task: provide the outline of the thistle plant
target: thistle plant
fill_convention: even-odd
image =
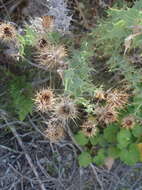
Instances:
[[[7,84],[8,89],[6,94],[13,103],[12,110],[14,106],[15,113],[11,112],[16,118],[18,115],[20,120],[26,120],[28,114],[36,113],[40,115],[44,114],[45,118],[49,118],[49,121],[42,121],[47,124],[44,134],[51,142],[57,142],[63,138],[65,134],[66,126],[70,125],[70,121],[77,121],[78,128],[76,128],[74,136],[75,141],[81,146],[84,151],[80,154],[78,158],[80,166],[86,167],[91,163],[102,165],[107,157],[120,160],[127,164],[132,165],[140,161],[141,157],[139,148],[142,138],[142,126],[141,122],[142,116],[141,112],[142,108],[142,93],[141,76],[142,72],[141,65],[132,58],[133,55],[137,55],[137,57],[141,57],[141,40],[142,30],[141,26],[142,22],[142,5],[141,1],[137,1],[132,8],[124,8],[118,9],[117,6],[108,9],[107,14],[107,18],[102,18],[93,30],[84,37],[83,35],[81,41],[78,47],[75,46],[76,36],[70,37],[71,41],[64,34],[68,31],[71,18],[67,17],[66,4],[61,0],[57,3],[53,0],[51,4],[52,9],[49,12],[53,19],[50,20],[47,15],[40,18],[42,29],[41,35],[34,27],[27,26],[22,34],[16,36],[17,32],[13,26],[5,24],[1,24],[0,40],[11,39],[12,35],[18,41],[19,47],[18,58],[14,66],[18,67],[22,71],[19,77],[7,70],[6,75],[11,79]],[[114,86],[105,87],[105,80],[103,85],[94,86],[93,76],[95,72],[93,68],[92,60],[94,56],[99,60],[103,61],[109,71],[119,73],[120,81]],[[79,116],[79,106],[86,115],[82,120]],[[57,8],[63,7],[61,18],[58,18],[59,10],[56,12]],[[96,149],[94,154],[91,149]],[[50,24],[55,27],[50,28]],[[122,82],[121,88],[119,82]],[[68,19],[68,22],[64,22]]]

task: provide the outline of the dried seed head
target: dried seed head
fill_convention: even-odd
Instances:
[[[64,139],[62,138],[66,135],[65,134],[62,122],[58,120],[50,120],[52,121],[48,122],[48,127],[45,131],[45,136],[52,142],[56,142],[62,139]]]
[[[115,90],[113,91],[108,93],[107,96],[107,103],[114,107],[115,108],[121,109],[122,108],[127,104],[129,95],[126,93],[120,92],[122,91]]]
[[[81,126],[82,130],[82,131],[84,134],[85,135],[89,137],[91,137],[95,135],[96,135],[97,131],[96,125],[93,121],[89,120],[87,121]]]
[[[100,100],[105,100],[106,98],[105,99],[105,94],[103,90],[102,89],[98,89],[96,92],[95,97],[96,98]]]
[[[46,47],[48,44],[47,40],[43,37],[40,38],[36,40],[36,45],[37,49],[41,50],[41,49]]]
[[[99,119],[99,121],[103,121],[105,124],[109,124],[114,122],[117,121],[117,117],[118,113],[115,109],[110,106],[106,106],[102,108],[101,107],[98,113]]]
[[[45,46],[45,48],[42,48],[40,52],[39,50],[39,54],[37,55],[37,59],[40,63],[42,65],[48,69],[57,69],[60,64],[66,56],[67,55],[66,50],[64,46],[56,46],[58,47],[52,46],[53,47],[49,46]]]
[[[4,40],[5,41],[13,41],[16,37],[17,33],[15,27],[12,25],[7,23],[3,23],[1,24],[0,25],[0,39]]]
[[[64,120],[73,119],[77,117],[77,110],[75,105],[70,99],[66,98],[62,100],[61,103],[58,104],[55,109],[55,113],[58,118],[62,120]]]
[[[39,91],[38,91],[36,95],[34,100],[37,107],[37,111],[38,110],[42,112],[45,112],[53,108],[53,105],[55,101],[53,91],[50,89],[43,89]]]
[[[122,127],[128,129],[132,129],[133,128],[135,124],[135,120],[133,116],[130,115],[128,116],[124,118],[123,117],[122,123]]]

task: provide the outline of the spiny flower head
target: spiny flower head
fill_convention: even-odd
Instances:
[[[48,127],[45,131],[45,136],[52,142],[56,142],[62,139],[64,139],[62,138],[66,135],[65,134],[63,126],[63,123],[61,121],[57,120],[52,120],[47,123]]]
[[[123,117],[122,123],[122,127],[128,129],[132,129],[135,125],[135,118],[131,115],[128,116],[124,118]]]
[[[85,133],[83,134],[89,137],[91,137],[95,135],[96,135],[97,131],[96,125],[93,121],[89,120],[84,123],[83,124],[81,127],[82,128],[82,132]]]
[[[56,116],[60,119],[63,120],[73,119],[77,117],[77,111],[76,107],[74,103],[71,99],[67,98],[63,98],[61,102],[56,106],[55,111]]]
[[[37,59],[40,63],[42,65],[48,69],[56,69],[59,65],[60,67],[60,65],[63,60],[67,55],[67,53],[65,47],[60,45],[61,46],[52,46],[48,45],[50,46],[46,46],[40,50],[38,56],[37,54]]]
[[[108,92],[107,97],[107,103],[110,104],[115,108],[121,109],[122,108],[127,104],[129,95],[127,93],[116,90],[112,90],[114,91]]]
[[[37,92],[34,100],[37,107],[37,111],[38,110],[42,112],[45,112],[53,108],[53,105],[55,101],[54,95],[52,90],[48,88],[49,89],[43,89]]]
[[[1,24],[0,25],[0,39],[4,40],[5,41],[13,41],[16,37],[17,33],[15,27],[11,24],[7,23],[3,23]]]
[[[117,121],[118,112],[112,107],[109,105],[104,106],[106,107],[102,107],[99,109],[98,110],[96,113],[99,119],[99,121],[103,121],[105,124],[109,124],[114,122]]]

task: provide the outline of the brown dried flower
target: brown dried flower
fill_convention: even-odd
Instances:
[[[84,134],[85,135],[89,137],[91,137],[95,135],[96,135],[97,131],[96,125],[93,121],[89,120],[87,121],[81,126],[82,130],[82,131]]]
[[[75,105],[73,101],[68,98],[64,98],[61,102],[61,103],[58,104],[55,109],[55,113],[58,118],[62,120],[64,120],[73,119],[77,117],[77,110]]]
[[[3,23],[1,24],[0,25],[0,39],[4,40],[5,41],[13,41],[16,37],[17,33],[15,27],[12,25],[8,23]]]
[[[113,90],[112,92],[108,92],[107,97],[107,103],[113,107],[116,108],[120,109],[122,108],[127,104],[129,95],[128,94],[117,90]]]
[[[117,117],[118,113],[114,108],[109,105],[110,106],[106,105],[105,107],[102,107],[97,110],[96,113],[99,118],[99,121],[103,121],[105,124],[109,124],[114,122],[117,121]]]
[[[67,55],[67,54],[66,50],[64,46],[45,46],[45,48],[42,48],[40,52],[39,50],[39,54],[37,55],[37,59],[40,63],[42,65],[48,69],[54,70],[52,69],[57,69],[57,67],[61,65],[59,64],[64,61],[63,60]]]
[[[34,100],[37,107],[37,111],[38,110],[42,112],[45,112],[53,108],[53,105],[55,101],[54,95],[52,90],[50,89],[43,89],[39,91],[38,91]]]
[[[128,116],[124,118],[123,117],[122,123],[122,127],[128,129],[132,129],[135,125],[135,120],[133,116],[131,115]]]
[[[56,142],[62,139],[64,139],[62,138],[66,135],[65,134],[63,126],[63,123],[61,121],[57,120],[51,120],[51,121],[46,124],[48,124],[48,128],[45,130],[45,136],[52,142]]]

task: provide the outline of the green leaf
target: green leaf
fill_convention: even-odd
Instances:
[[[13,79],[10,84],[10,93],[12,100],[12,105],[15,109],[16,113],[19,115],[19,119],[22,121],[24,120],[28,113],[32,113],[33,103],[31,96],[32,98],[32,88],[30,84],[26,82],[25,78],[23,77],[17,77]]]
[[[138,148],[139,147],[135,144],[131,144],[128,149],[122,149],[120,155],[120,159],[125,163],[129,165],[133,165],[137,163],[139,160],[140,162],[140,154]]]
[[[98,155],[93,158],[93,162],[97,165],[102,165],[104,163],[105,159],[105,154],[104,149],[100,149],[97,154]]]
[[[132,134],[136,137],[140,137],[142,134],[142,126],[136,125],[132,130]]]
[[[115,158],[118,158],[120,153],[120,150],[116,147],[110,147],[108,150],[108,156]]]
[[[115,142],[116,140],[116,136],[119,129],[118,128],[116,124],[112,124],[110,125],[106,128],[104,130],[104,138],[105,138],[107,142]]]
[[[99,136],[92,136],[94,137],[90,137],[90,139],[89,139],[92,145],[94,145],[98,144],[100,139]]]
[[[79,145],[83,145],[82,146],[87,144],[89,140],[81,131],[79,133],[78,131],[78,135],[77,133],[74,137],[76,141]]]
[[[104,147],[105,145],[106,147],[106,140],[103,135],[99,135],[98,138],[98,143],[99,145]]]
[[[130,131],[126,129],[121,129],[119,133],[117,135],[118,146],[121,150],[122,149],[128,146],[129,143],[130,145],[131,139],[132,136]]]
[[[92,164],[92,159],[91,155],[87,152],[83,152],[79,155],[78,159],[79,161],[79,165],[83,167],[87,167],[91,162]]]

